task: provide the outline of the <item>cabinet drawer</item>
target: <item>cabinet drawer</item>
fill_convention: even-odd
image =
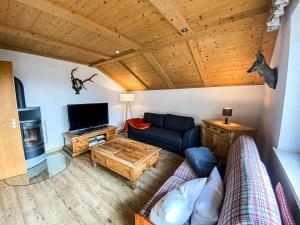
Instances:
[[[225,130],[226,129],[219,128],[219,127],[208,124],[204,124],[204,127],[206,128],[203,128],[211,131],[218,134],[223,136],[225,137],[229,137],[229,131]]]
[[[113,164],[112,160],[109,159],[105,159],[105,165],[110,168],[113,168]]]
[[[220,128],[218,128],[217,131],[220,135],[227,137],[229,137],[229,132],[227,130]]]
[[[150,167],[150,166],[149,162],[146,162],[142,164],[136,169],[135,174],[136,172],[136,176],[141,176],[139,175],[143,174],[144,171],[149,167]]]
[[[133,177],[132,176],[131,172],[132,170],[126,166],[123,165],[117,162],[114,162],[113,170],[119,174],[129,179],[129,178]]]
[[[88,150],[88,145],[84,146],[86,145],[77,145],[79,146],[74,146],[73,149],[74,153],[83,152]]]
[[[104,158],[96,152],[93,152],[95,158],[97,158],[97,162],[98,160],[100,164],[104,166],[106,166],[105,159],[106,158]]]
[[[148,161],[149,162],[148,165],[151,166],[157,162],[159,157],[159,153],[157,153],[151,157]]]
[[[116,129],[112,130],[107,133],[110,135],[116,135]]]
[[[107,140],[108,141],[114,139],[117,135],[116,129],[110,131],[108,131],[106,136]]]

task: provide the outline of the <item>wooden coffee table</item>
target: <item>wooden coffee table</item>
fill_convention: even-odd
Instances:
[[[91,160],[94,167],[99,164],[113,171],[126,178],[130,181],[131,187],[133,189],[135,189],[137,180],[143,173],[146,170],[152,167],[152,166],[156,167],[159,157],[160,148],[125,138],[116,138],[103,144],[100,144],[91,148]]]

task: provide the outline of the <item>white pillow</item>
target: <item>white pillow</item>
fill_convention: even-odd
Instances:
[[[188,221],[193,211],[195,203],[202,190],[205,185],[207,178],[196,179],[190,180],[169,192],[165,196],[160,199],[152,209],[149,217],[152,222],[157,225],[182,225]]]
[[[216,167],[212,171],[203,190],[199,196],[195,204],[194,210],[191,219],[191,225],[213,225],[217,223],[219,216],[222,202],[224,194],[224,190],[222,180]]]

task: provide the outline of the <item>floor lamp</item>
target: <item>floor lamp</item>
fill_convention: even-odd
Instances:
[[[131,117],[131,118],[133,117],[130,103],[131,102],[135,101],[135,95],[133,94],[126,93],[124,94],[120,94],[120,100],[121,102],[125,102],[126,104],[126,121],[128,118],[128,109],[129,109]]]

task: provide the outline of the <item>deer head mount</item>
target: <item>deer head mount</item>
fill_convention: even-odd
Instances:
[[[259,74],[264,80],[270,88],[276,89],[278,78],[278,70],[277,68],[271,69],[267,64],[264,56],[261,52],[258,52],[257,56],[256,54],[256,60],[251,67],[247,72],[250,73],[257,71]]]
[[[90,78],[83,80],[74,77],[74,72],[77,71],[78,67],[76,68],[74,68],[71,72],[71,77],[72,87],[75,91],[75,94],[80,94],[80,91],[83,87],[86,91],[87,89],[84,85],[84,83],[88,81],[93,82],[95,82],[91,79],[98,74],[93,74]]]

